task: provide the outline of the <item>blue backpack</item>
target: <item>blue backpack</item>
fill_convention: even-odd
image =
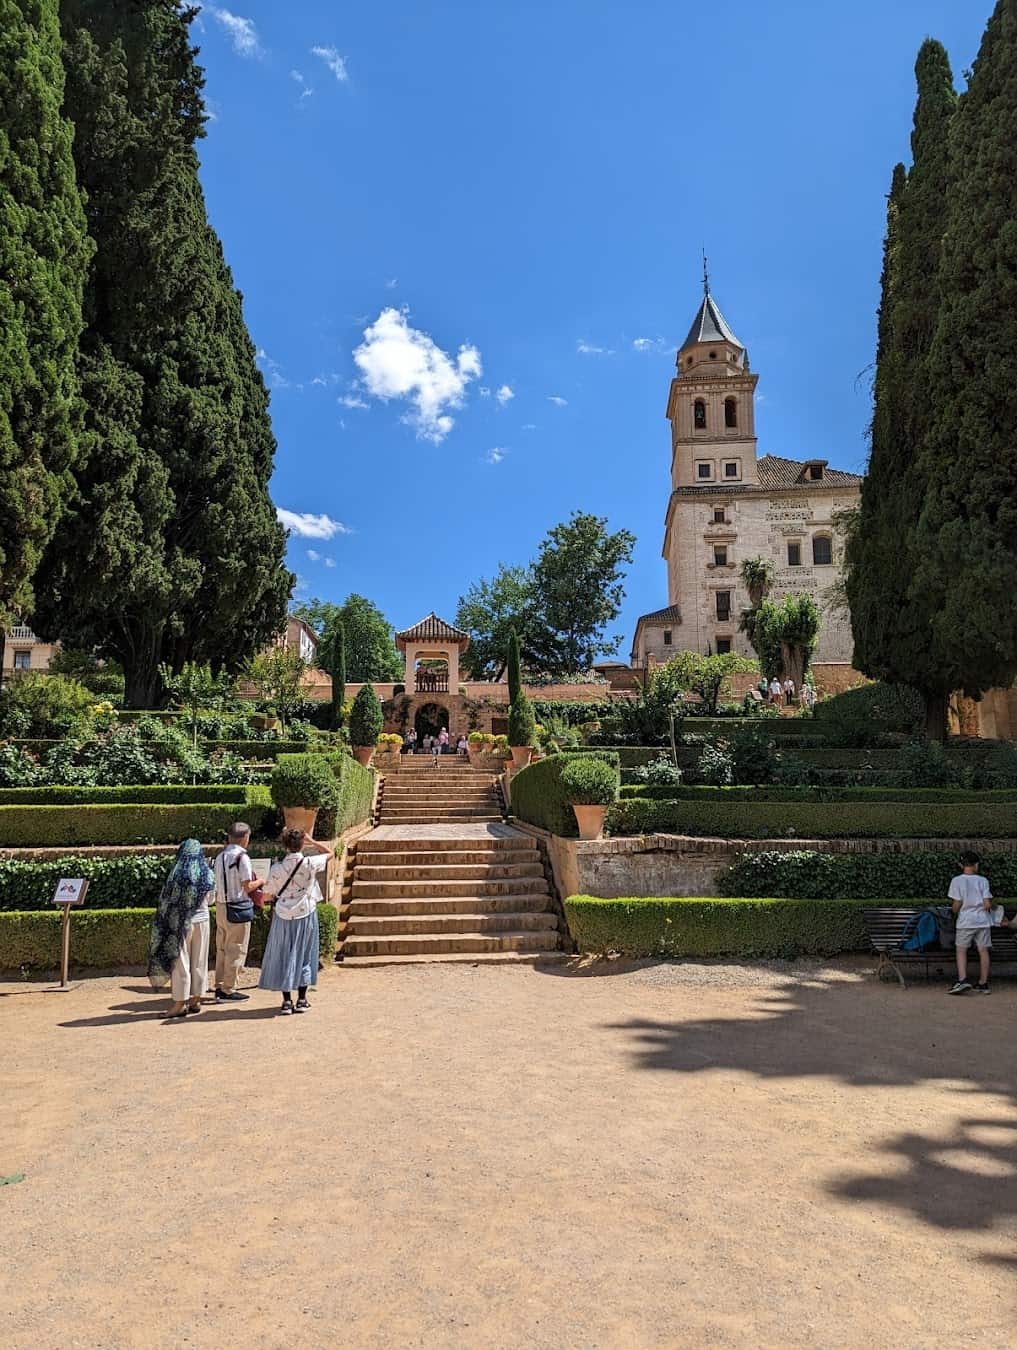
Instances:
[[[902,950],[919,952],[939,947],[939,926],[936,916],[927,909],[913,916],[909,921],[900,944]]]

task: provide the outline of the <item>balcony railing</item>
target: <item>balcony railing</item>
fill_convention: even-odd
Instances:
[[[9,635],[13,640],[24,641],[37,642],[38,640],[30,627],[23,625],[15,625],[9,631]]]
[[[415,687],[416,693],[449,693],[449,680],[447,674],[439,674],[435,672],[421,671],[416,674]]]

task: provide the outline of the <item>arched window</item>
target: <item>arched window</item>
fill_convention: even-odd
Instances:
[[[737,428],[738,424],[737,405],[737,400],[733,397],[729,397],[725,399],[725,426],[728,428]]]
[[[812,539],[813,565],[832,565],[832,539],[826,535],[817,535]]]
[[[694,401],[694,429],[706,429],[707,424],[705,403],[701,398]]]

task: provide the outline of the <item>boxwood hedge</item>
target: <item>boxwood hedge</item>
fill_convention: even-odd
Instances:
[[[114,909],[143,907],[155,904],[173,860],[169,855],[127,854],[120,857],[68,856],[53,860],[35,861],[16,859],[0,859],[0,911],[49,910],[57,881],[63,877],[88,877],[90,884],[86,896],[86,908]]]
[[[105,969],[146,964],[153,908],[72,911],[70,945],[72,966],[76,969]],[[0,970],[48,970],[58,968],[62,914],[55,910],[49,912],[0,912]],[[319,926],[319,957],[323,965],[331,964],[335,955],[338,927],[338,909],[332,905],[322,904],[318,906]],[[252,925],[248,957],[251,964],[261,961],[271,918],[259,914]],[[214,951],[215,923],[213,910],[211,944]]]
[[[769,851],[747,854],[717,878],[718,887],[724,895],[735,896],[751,893],[757,896],[818,899],[872,898],[894,898],[896,903],[915,896],[925,901],[945,898],[950,880],[960,869],[959,859],[950,851],[883,852],[875,854],[831,854],[808,849],[783,852]],[[1000,897],[1017,896],[1017,853],[984,853],[979,870],[988,878],[994,894]]]
[[[873,905],[873,900],[795,900],[760,898],[630,898],[608,899],[579,895],[568,897],[564,905],[569,930],[580,951],[596,953],[616,952],[627,956],[686,957],[726,956],[784,958],[803,955],[824,955],[865,950],[868,946],[862,920],[862,908]]]
[[[630,797],[615,804],[608,813],[607,829],[616,836],[659,832],[697,836],[763,839],[790,838],[945,838],[968,839],[1007,838],[1017,834],[1017,804],[1008,801],[937,803],[902,801],[749,801],[652,800],[645,797]]]
[[[841,787],[811,786],[793,787],[773,785],[716,787],[637,784],[621,787],[620,796],[625,799],[644,797],[651,800],[677,800],[693,802],[723,802],[730,803],[753,802],[898,802],[938,804],[963,803],[1010,802],[1017,805],[1017,789],[997,789],[979,790],[959,788],[934,788],[918,789],[880,786]]]
[[[42,786],[30,788],[0,788],[0,806],[17,805],[77,805],[187,803],[236,804],[244,806],[250,799],[266,805],[270,799],[268,795],[242,785],[216,785],[158,784],[114,787],[91,787]]]
[[[222,805],[197,802],[193,803],[30,806],[24,805],[0,806],[0,845],[7,847],[49,847],[83,845],[126,845],[138,843],[173,843],[192,836],[206,843],[221,840],[239,814],[249,823],[255,836],[275,834],[277,818],[275,808],[264,803],[264,789],[249,789],[248,800],[242,804]]]
[[[572,838],[578,837],[578,828],[572,805],[567,801],[561,781],[561,770],[573,754],[570,750],[547,757],[523,769],[510,780],[511,812],[520,819],[560,836]],[[618,775],[618,752],[612,750],[586,751],[585,753],[606,761]]]

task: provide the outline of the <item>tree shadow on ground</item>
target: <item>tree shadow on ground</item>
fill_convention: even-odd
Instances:
[[[841,1199],[893,1207],[939,1229],[989,1231],[1017,1215],[1017,1087],[999,1013],[973,994],[960,1000],[944,998],[942,988],[902,991],[834,975],[785,984],[759,995],[753,1015],[666,1022],[639,1018],[611,1026],[636,1038],[636,1066],[649,1070],[694,1074],[716,1069],[740,1071],[766,1080],[824,1078],[855,1088],[937,1086],[975,1107],[945,1132],[909,1130],[890,1136],[874,1147],[879,1160],[871,1171],[844,1174],[827,1185],[828,1193]],[[1001,1099],[986,1109],[977,1103],[984,1094]],[[986,1252],[985,1262],[1017,1265]]]

